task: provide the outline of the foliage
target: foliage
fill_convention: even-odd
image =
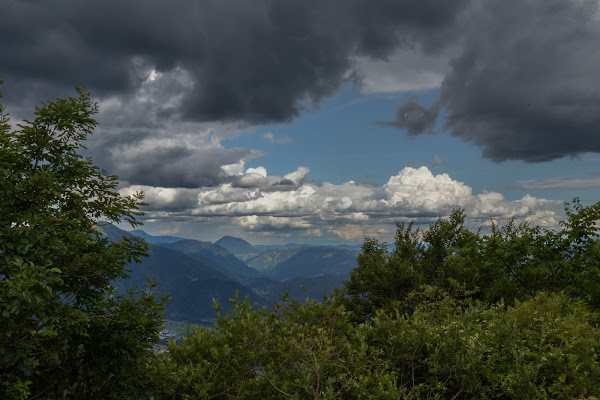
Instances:
[[[390,395],[397,397],[402,395],[402,389],[396,387],[394,379],[384,361],[381,349],[369,345],[369,338],[374,328],[368,325],[353,326],[342,306],[325,305],[316,301],[301,303],[294,301],[280,303],[272,309],[255,308],[247,300],[234,302],[234,309],[231,315],[220,316],[213,328],[195,327],[179,346],[172,341],[169,346],[169,353],[164,355],[158,369],[160,386],[157,391],[161,398],[175,399],[186,398],[327,398],[357,398],[369,396],[380,398]]]
[[[128,238],[113,243],[100,236],[96,221],[120,222],[125,220],[133,226],[140,224],[134,219],[140,215],[141,195],[123,197],[117,191],[117,178],[98,168],[90,160],[81,156],[82,143],[97,125],[92,117],[97,111],[97,106],[82,89],[77,89],[77,97],[48,102],[35,109],[35,119],[12,128],[4,108],[0,108],[0,398],[123,398],[138,391],[145,383],[144,362],[152,353],[152,346],[158,339],[162,307],[150,292],[133,291],[124,296],[112,296],[111,281],[127,275],[125,266],[147,254],[144,241]]]
[[[600,331],[592,325],[592,317],[581,303],[572,303],[562,294],[547,295],[541,294],[523,303],[517,302],[514,307],[505,307],[502,302],[491,306],[482,303],[455,299],[432,287],[426,287],[420,294],[424,299],[411,315],[378,312],[373,319],[378,345],[388,357],[385,361],[394,366],[397,382],[408,389],[408,398],[567,399],[584,393],[599,394],[600,368],[598,364]]]
[[[370,323],[354,324],[349,312],[334,300],[326,304],[311,301],[303,303],[285,301],[272,309],[254,308],[246,301],[235,301],[232,315],[221,316],[213,328],[195,327],[179,345],[172,341],[156,368],[155,393],[158,398],[175,399],[188,398],[343,399],[434,399],[566,399],[581,395],[600,395],[600,367],[598,360],[600,345],[600,332],[591,323],[593,317],[582,303],[573,303],[563,294],[541,295],[508,308],[501,303],[491,306],[479,301],[458,300],[449,296],[442,290],[430,286],[411,294],[421,299],[413,314],[378,311]]]
[[[562,229],[557,231],[545,230],[523,223],[518,225],[512,220],[502,227],[493,224],[490,235],[470,231],[465,225],[465,214],[463,210],[455,210],[448,219],[439,219],[422,233],[412,225],[398,224],[394,250],[389,253],[386,244],[367,238],[358,259],[358,268],[351,272],[351,280],[345,283],[344,291],[346,306],[361,320],[371,317],[377,309],[392,309],[405,300],[407,295],[423,285],[430,285],[441,288],[456,296],[468,296],[492,304],[503,299],[508,304],[513,304],[515,299],[524,300],[531,298],[539,292],[554,293],[563,291],[571,298],[585,301],[593,310],[600,310],[600,247],[597,241],[599,227],[595,224],[600,218],[600,203],[584,208],[576,198],[572,204],[566,204],[567,221],[562,222]]]

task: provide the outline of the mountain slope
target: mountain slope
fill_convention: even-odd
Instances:
[[[289,298],[303,301],[308,298],[320,301],[323,300],[323,296],[332,292],[334,288],[340,288],[344,285],[342,276],[324,275],[315,277],[299,277],[290,279],[282,282],[273,280],[269,278],[259,278],[252,280],[249,284],[259,295],[274,304],[281,300],[283,294],[287,293]]]
[[[249,288],[231,279],[220,271],[185,254],[159,245],[151,244],[149,248],[149,257],[143,259],[141,264],[130,264],[131,277],[117,282],[117,287],[128,289],[132,287],[143,288],[148,276],[152,277],[157,284],[160,292],[168,292],[173,300],[165,304],[168,319],[179,320],[196,321],[200,318],[215,315],[211,305],[214,297],[221,304],[224,311],[229,309],[229,299],[235,297],[236,290],[241,297],[249,296],[250,300],[262,302],[262,299]]]
[[[163,246],[186,254],[222,272],[238,282],[243,283],[250,279],[262,275],[258,271],[250,267],[223,248],[215,244],[209,242],[205,242],[189,239],[185,239],[172,243],[164,243]]]
[[[257,256],[251,259],[247,262],[249,266],[262,272],[269,275],[271,271],[276,268],[278,264],[286,260],[300,252],[303,248],[286,248],[284,249],[270,249],[265,251],[261,253]]]
[[[204,318],[214,316],[211,299],[216,298],[224,312],[230,310],[229,299],[235,296],[236,290],[243,299],[247,295],[252,302],[258,302],[264,304],[275,304],[286,290],[290,297],[302,300],[308,297],[319,300],[334,287],[340,287],[350,271],[355,265],[356,252],[330,247],[312,247],[308,246],[292,249],[272,249],[254,258],[250,263],[262,269],[261,273],[249,267],[225,249],[215,244],[193,240],[181,240],[173,243],[149,244],[150,256],[143,259],[141,264],[130,264],[131,278],[118,280],[115,285],[121,293],[132,287],[143,288],[148,276],[154,277],[160,291],[168,291],[173,300],[165,305],[168,319],[201,323]],[[132,234],[111,225],[106,225],[99,228],[113,241]]]
[[[98,230],[103,233],[105,237],[106,237],[111,241],[118,241],[125,237],[129,237],[133,236],[131,233],[121,229],[109,223],[105,222],[99,222],[97,225]]]
[[[246,261],[258,255],[260,252],[249,243],[242,239],[230,236],[225,236],[214,243],[222,247],[231,253],[239,259],[243,261]]]
[[[255,248],[258,250],[259,254],[265,251],[272,249],[294,249],[307,246],[306,244],[287,243],[289,244],[275,245],[254,245],[254,249]]]
[[[322,275],[331,275],[343,277],[348,277],[351,270],[357,266],[356,259],[358,252],[328,247],[305,247],[300,249],[297,253],[276,265],[273,269],[269,270],[269,276],[275,279],[284,280],[299,277],[312,277]]]

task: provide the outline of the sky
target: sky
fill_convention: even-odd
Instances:
[[[0,79],[4,80],[2,101],[14,122],[31,118],[33,108],[43,100],[74,96],[76,86],[84,86],[99,105],[98,128],[85,144],[95,163],[120,177],[119,191],[125,195],[143,190],[145,197],[144,231],[158,235],[175,235],[213,242],[225,235],[239,236],[254,244],[309,243],[361,243],[365,237],[392,242],[397,222],[414,222],[422,227],[463,207],[473,230],[513,218],[553,230],[564,217],[564,202],[579,197],[584,206],[600,201],[600,5],[598,0],[304,0],[105,0],[101,1],[51,0],[0,0]]]

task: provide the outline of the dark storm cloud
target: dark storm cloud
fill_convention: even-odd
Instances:
[[[600,41],[600,22],[598,18],[598,1],[529,0],[516,2],[496,1],[484,1],[482,8],[474,13],[461,55],[452,62],[452,69],[442,83],[441,100],[447,111],[446,125],[453,134],[482,147],[484,157],[494,161],[513,159],[535,162],[545,161],[586,152],[600,152],[600,53],[598,49]]]
[[[255,177],[248,179],[248,175],[245,175],[240,178],[236,179],[232,182],[232,186],[238,188],[256,188],[265,192],[278,191],[290,191],[295,190],[300,186],[291,180],[280,177]]]
[[[165,73],[179,69],[189,74],[191,81],[178,111],[185,118],[197,121],[236,121],[257,122],[286,121],[297,115],[304,106],[315,104],[336,91],[352,69],[352,57],[359,55],[383,59],[398,46],[418,44],[428,51],[440,49],[452,38],[454,18],[466,1],[408,0],[343,0],[332,1],[258,0],[250,2],[241,0],[97,1],[58,0],[41,2],[9,0],[3,4],[0,28],[0,76],[7,80],[5,94],[9,101],[18,102],[30,98],[37,100],[71,94],[72,87],[83,84],[97,96],[122,95],[137,89],[148,75],[143,66]]]
[[[247,170],[245,174],[235,177],[231,182],[233,188],[257,189],[263,192],[274,192],[293,191],[297,189],[306,182],[306,178],[309,172],[309,168],[305,167],[300,167],[295,171],[283,176],[266,176],[266,170],[262,169],[261,174],[256,170]]]
[[[101,127],[86,143],[85,155],[93,158],[94,163],[104,169],[117,174],[123,185],[144,185],[168,188],[196,188],[204,186],[213,186],[233,181],[241,170],[245,161],[263,155],[260,151],[241,148],[226,148],[214,141],[214,131],[180,134],[181,124],[173,124],[170,130],[163,132],[159,129],[136,129],[132,128],[118,129],[108,129]],[[228,166],[234,167],[228,172]]]
[[[377,121],[376,124],[396,127],[400,129],[406,129],[407,135],[413,137],[427,131],[431,132],[433,126],[438,117],[440,110],[440,104],[439,100],[435,100],[429,107],[422,105],[418,102],[418,96],[414,95],[409,98],[397,108],[395,121]]]
[[[158,212],[159,215],[166,213],[175,217],[179,214],[180,218],[187,215],[189,219],[189,211],[198,205],[197,191],[192,189],[178,189],[176,195],[166,201],[160,197],[160,193],[155,193],[152,188],[143,188],[146,189],[143,193],[145,197],[144,200],[148,205],[143,207],[144,212]]]
[[[113,166],[117,174],[125,181],[141,185],[156,186],[175,188],[196,188],[204,186],[214,186],[231,179],[231,178],[222,167],[226,165],[235,164],[244,159],[248,159],[257,155],[251,150],[237,148],[229,149],[218,147],[210,147],[199,149],[193,149],[183,146],[172,146],[164,148],[160,147],[141,150],[131,149],[131,151],[125,151],[113,160]]]
[[[99,99],[141,97],[122,113],[125,122],[137,119],[136,124],[152,128],[167,120],[267,122],[288,121],[304,109],[335,93],[344,81],[361,76],[353,63],[357,56],[384,59],[399,47],[412,47],[435,53],[450,45],[459,50],[441,87],[440,102],[426,108],[412,99],[399,107],[396,119],[387,123],[406,130],[412,136],[430,130],[440,105],[449,132],[482,148],[484,157],[496,161],[515,159],[536,162],[600,150],[600,84],[597,73],[600,69],[600,26],[597,0],[455,0],[449,1],[427,0],[306,0],[245,0],[100,1],[51,0],[42,2],[4,0],[0,20],[0,78],[7,80],[2,92],[13,116],[44,99],[73,95],[73,86],[84,85]],[[153,70],[162,74],[151,93],[141,91]],[[143,108],[153,107],[149,115]],[[155,102],[144,102],[146,96]]]
[[[483,157],[497,162],[512,159],[534,162],[547,161],[567,156],[573,157],[586,152],[600,152],[600,53],[597,48],[600,41],[600,16],[598,0],[532,0],[519,1],[487,0],[472,2],[468,12],[462,15],[464,24],[456,25],[463,37],[457,42],[460,54],[450,62],[451,69],[442,82],[440,102],[427,109],[418,103],[416,97],[412,97],[398,107],[395,120],[383,124],[405,129],[410,137],[430,131],[440,106],[444,109],[445,127],[454,135],[483,148]]]

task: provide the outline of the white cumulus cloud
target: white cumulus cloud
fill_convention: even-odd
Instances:
[[[517,200],[507,200],[501,193],[489,192],[473,195],[471,187],[444,174],[435,175],[426,167],[415,168],[409,167],[404,168],[382,185],[359,183],[352,181],[340,184],[324,183],[315,184],[307,181],[308,169],[303,167],[283,176],[269,176],[264,167],[249,168],[234,181],[217,186],[194,189],[171,189],[137,186],[123,189],[124,194],[136,190],[145,190],[149,204],[154,204],[154,211],[149,212],[150,219],[160,210],[162,218],[169,209],[177,210],[179,218],[184,215],[191,220],[197,219],[219,221],[262,235],[309,236],[318,237],[328,235],[346,240],[359,241],[365,236],[393,235],[395,221],[413,220],[426,225],[439,217],[448,216],[453,209],[461,208],[465,209],[471,225],[475,227],[489,225],[490,221],[502,222],[513,217],[546,227],[557,226],[556,202],[527,195]]]

